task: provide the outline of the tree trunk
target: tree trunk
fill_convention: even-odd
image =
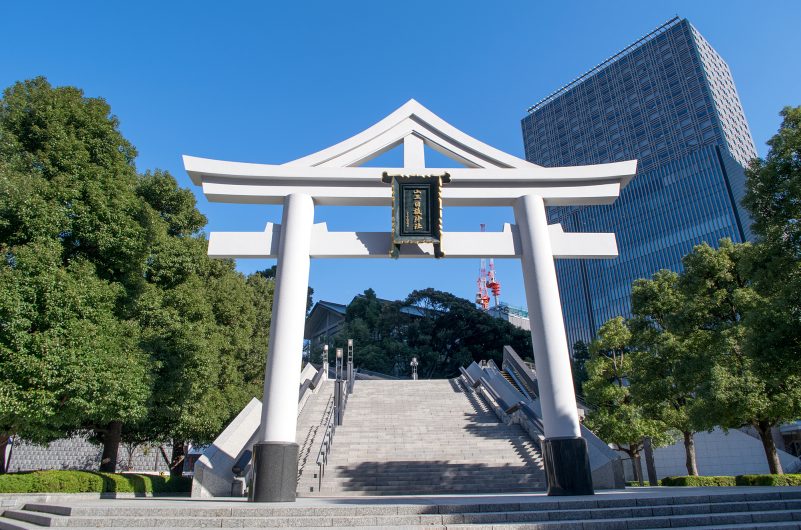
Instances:
[[[118,456],[118,452],[121,439],[122,422],[118,421],[111,421],[102,436],[103,444],[103,449],[100,466],[100,471],[112,473],[116,472]]]
[[[686,457],[686,468],[689,476],[698,476],[698,472],[695,447],[694,444],[694,432],[683,431]]]
[[[770,474],[783,474],[783,470],[772,435],[771,429],[772,425],[766,421],[760,421],[754,425],[759,435],[762,442],[768,463]]]
[[[183,472],[183,468],[186,452],[186,445],[184,441],[178,440],[173,440],[172,451],[172,458],[170,464],[170,475],[173,477],[181,477]]]
[[[639,485],[644,485],[641,463],[639,457],[639,450],[632,444],[630,444],[628,449],[623,449],[619,444],[620,449],[624,451],[630,458],[635,480],[637,482],[641,484]]]
[[[126,466],[128,471],[131,471],[133,468],[133,463],[134,455],[136,450],[139,446],[139,444],[126,444],[125,446],[127,454],[127,464]]]
[[[5,474],[7,471],[7,461],[8,463],[7,454],[10,437],[10,435],[6,433],[0,433],[0,474]]]
[[[635,451],[633,457],[633,462],[635,470],[636,479],[640,486],[644,486],[644,478],[642,464],[639,451]]]
[[[645,455],[648,478],[650,486],[659,486],[658,478],[655,465],[652,441],[651,437],[643,437],[643,448]]]

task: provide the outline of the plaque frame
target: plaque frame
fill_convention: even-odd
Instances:
[[[434,245],[434,257],[438,259],[445,255],[442,249],[442,184],[450,181],[449,173],[422,175],[406,174],[391,175],[384,171],[381,181],[392,184],[392,245],[389,256],[397,260],[400,254],[400,245],[430,243]]]

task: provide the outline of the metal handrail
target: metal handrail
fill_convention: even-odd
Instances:
[[[342,410],[343,414],[344,414],[349,396],[352,391],[353,385],[352,379],[345,382],[345,386],[350,388],[350,392],[348,391],[344,392],[342,407]]]
[[[330,452],[336,427],[335,415],[336,407],[334,403],[328,410],[327,414],[328,418],[326,422],[326,428],[317,457],[316,462],[318,466],[318,491],[320,490],[322,480],[328,460],[328,456]],[[333,403],[333,395],[328,403]]]
[[[337,409],[337,404],[334,402],[327,415],[326,428],[316,461],[318,468],[318,492],[321,488],[322,480],[325,473],[325,468],[328,463],[328,457],[331,451],[337,424],[337,417],[341,418],[344,414],[349,396],[349,392],[346,391],[341,393],[342,397],[341,406],[341,414]],[[335,381],[334,384],[345,384],[342,386],[352,386],[352,380],[348,381]],[[333,395],[330,401],[334,401]]]

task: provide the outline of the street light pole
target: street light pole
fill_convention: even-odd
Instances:
[[[347,376],[348,394],[352,394],[353,390],[354,383],[353,362],[353,339],[348,339],[347,368]]]
[[[335,374],[336,376],[334,393],[335,405],[335,418],[337,427],[342,425],[343,412],[342,377],[343,368],[342,363],[342,356],[343,352],[342,348],[336,348]]]
[[[322,375],[323,380],[329,380],[329,348],[328,344],[324,344],[323,347],[323,377]]]

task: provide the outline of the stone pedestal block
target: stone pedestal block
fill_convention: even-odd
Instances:
[[[277,442],[261,442],[253,445],[253,481],[250,489],[249,500],[255,502],[295,502],[296,494],[298,471],[298,457],[299,447],[297,443]]]
[[[556,438],[546,439],[543,443],[543,451],[549,496],[588,495],[594,495],[591,472],[586,441],[580,438]]]

